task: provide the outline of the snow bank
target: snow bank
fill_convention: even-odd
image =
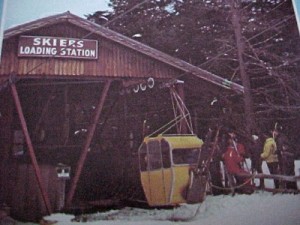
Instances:
[[[127,207],[120,210],[113,210],[102,213],[98,213],[86,215],[81,219],[85,221],[77,222],[73,221],[74,215],[56,214],[44,218],[47,220],[55,220],[60,225],[81,225],[79,224],[91,225],[157,225],[181,224],[188,225],[213,225],[217,224],[238,225],[288,225],[293,225],[300,224],[300,195],[288,194],[272,194],[268,192],[260,192],[249,195],[236,195],[208,196],[203,204],[189,205],[186,204],[174,209],[144,209]]]
[[[300,224],[300,194],[272,194],[268,192],[259,191],[251,195],[235,195],[207,196],[205,203],[192,205],[185,204],[177,208],[171,209],[145,209],[128,207],[118,210],[112,210],[105,212],[86,215],[80,218],[80,221],[75,221],[73,215],[59,214],[55,214],[45,217],[44,220],[56,221],[56,225],[81,225],[79,224],[91,225],[167,225],[173,224],[180,225],[214,225],[218,224],[235,225],[296,225]],[[300,159],[295,162],[295,169],[296,175],[300,175]],[[266,187],[273,187],[273,180],[265,180]],[[17,225],[36,225],[31,223],[22,223],[18,222]],[[263,164],[264,173],[269,173],[265,164]],[[299,180],[298,185],[298,190],[300,187]]]

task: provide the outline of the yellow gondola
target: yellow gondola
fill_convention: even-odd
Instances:
[[[168,206],[177,205],[181,203],[187,203],[188,193],[191,177],[191,168],[197,166],[203,141],[194,135],[159,135],[155,137],[146,137],[141,145],[139,149],[140,175],[142,185],[147,201],[150,206]]]
[[[201,170],[204,158],[201,154],[203,141],[194,134],[190,114],[180,96],[175,90],[174,86],[170,85],[170,91],[174,114],[175,118],[145,138],[139,148],[139,154],[140,174],[141,182],[145,195],[147,201],[150,206],[174,206],[183,203],[198,203],[203,201],[206,193],[207,178],[205,173]],[[176,126],[177,134],[165,134]]]

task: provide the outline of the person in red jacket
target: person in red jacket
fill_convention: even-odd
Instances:
[[[223,156],[225,167],[229,176],[233,177],[235,181],[235,186],[239,186],[242,185],[240,189],[239,190],[244,193],[248,193],[252,192],[251,184],[249,178],[241,176],[242,175],[250,175],[250,172],[246,171],[244,168],[245,156],[246,152],[245,148],[243,144],[237,142],[235,133],[231,132],[233,133],[229,133],[228,144],[227,148]],[[249,180],[248,182],[246,181]]]

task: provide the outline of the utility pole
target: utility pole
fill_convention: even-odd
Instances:
[[[242,83],[244,87],[244,109],[245,113],[246,131],[247,135],[250,135],[253,128],[255,128],[255,124],[253,108],[253,104],[251,92],[251,88],[250,79],[247,73],[246,72],[246,68],[243,57],[244,51],[245,45],[244,47],[245,42],[244,42],[242,34],[242,30],[240,22],[241,18],[239,12],[239,7],[240,1],[238,0],[230,0],[232,16],[232,24],[234,29],[236,41],[238,57],[240,73],[242,81]]]

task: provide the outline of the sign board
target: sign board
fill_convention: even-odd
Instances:
[[[70,38],[56,37],[34,36],[20,36],[19,40],[18,51],[18,57],[57,57],[62,58],[85,59],[98,59],[98,44],[97,40],[93,40]]]
[[[0,60],[1,62],[1,58],[2,48],[3,40],[4,24],[5,20],[6,6],[6,0],[0,0]]]
[[[68,179],[70,178],[71,168],[70,166],[62,165],[58,165],[56,168],[57,176],[58,178],[63,179]]]

